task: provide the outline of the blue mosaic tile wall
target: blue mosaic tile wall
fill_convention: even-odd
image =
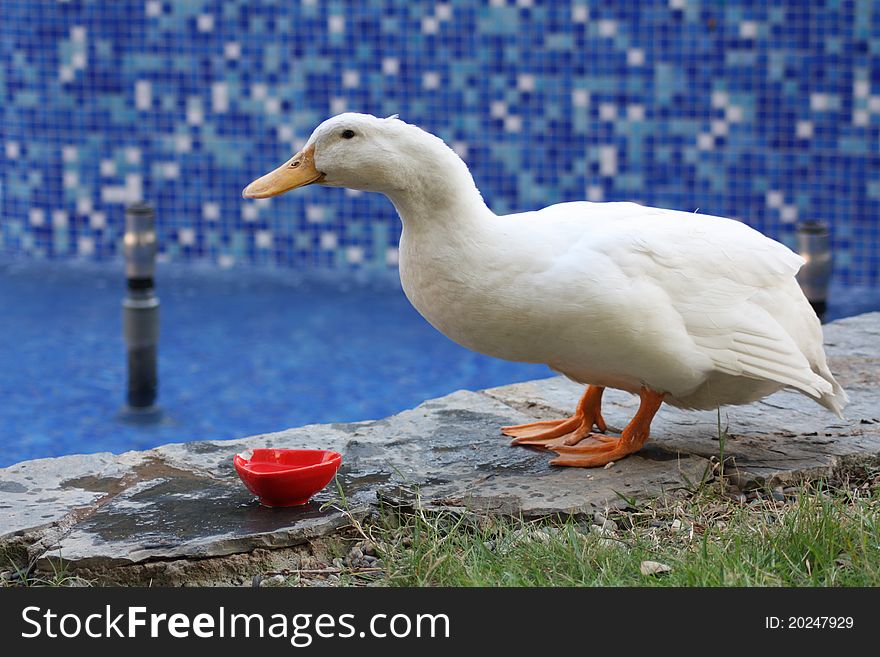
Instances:
[[[797,220],[823,219],[832,223],[838,280],[855,285],[880,283],[880,7],[870,0],[750,1],[449,0],[444,3],[330,0],[4,0],[0,32],[1,221],[0,250],[43,258],[112,258],[119,253],[124,203],[143,198],[157,205],[162,251],[166,259],[206,259],[224,266],[244,263],[333,268],[383,268],[394,265],[399,227],[391,205],[379,196],[316,188],[258,204],[240,199],[244,184],[291,156],[323,118],[347,110],[399,115],[444,137],[467,160],[490,206],[500,213],[577,199],[625,200],[739,218],[790,244]]]

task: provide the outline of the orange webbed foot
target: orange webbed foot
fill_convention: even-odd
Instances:
[[[582,423],[581,418],[574,416],[564,420],[554,420],[537,422],[520,425],[502,427],[503,434],[514,438],[511,445],[539,445],[574,432]]]
[[[640,450],[649,438],[651,422],[662,404],[664,395],[642,387],[640,394],[640,406],[636,414],[619,437],[592,435],[593,440],[576,444],[555,444],[548,447],[559,455],[550,461],[551,465],[575,467],[600,467],[621,459]]]
[[[527,445],[549,447],[575,445],[593,434],[594,427],[603,432],[608,428],[601,414],[601,399],[604,388],[593,386],[589,386],[579,403],[575,414],[568,419],[545,421],[513,426],[503,427],[501,433],[514,438],[510,445]]]
[[[572,446],[561,445],[549,448],[559,455],[550,461],[551,465],[575,467],[599,467],[618,460],[640,449],[641,445],[630,447],[622,437],[610,437],[605,441],[587,444],[580,444]]]

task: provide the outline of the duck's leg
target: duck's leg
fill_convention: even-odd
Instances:
[[[550,449],[558,454],[558,457],[549,462],[553,465],[581,467],[598,467],[620,459],[641,449],[649,436],[651,422],[662,404],[664,395],[642,387],[640,391],[640,407],[619,438],[601,436],[600,442],[589,441],[589,444],[567,445],[550,445]]]
[[[513,437],[512,445],[536,445],[548,447],[555,445],[574,445],[592,433],[594,426],[603,433],[607,428],[601,413],[601,399],[605,387],[589,385],[578,404],[574,415],[568,419],[536,422],[522,425],[503,427],[502,431],[505,435]]]

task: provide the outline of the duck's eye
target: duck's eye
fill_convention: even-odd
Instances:
[[[348,130],[344,130],[341,134],[341,137],[345,139],[350,139],[354,137],[355,136],[355,132],[350,129],[346,129]]]

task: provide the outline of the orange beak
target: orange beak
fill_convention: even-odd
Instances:
[[[245,198],[257,199],[275,196],[299,187],[319,182],[323,179],[325,174],[317,170],[314,163],[314,145],[304,149],[295,155],[287,162],[273,171],[253,181],[243,191],[241,195]]]

